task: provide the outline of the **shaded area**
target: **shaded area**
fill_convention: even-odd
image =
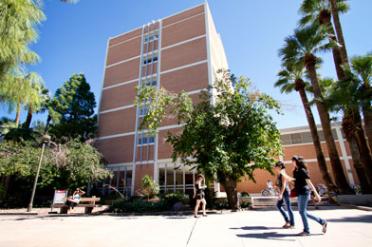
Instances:
[[[329,219],[326,221],[331,222],[343,222],[356,223],[360,222],[361,223],[372,223],[372,214],[368,215],[363,215],[350,217],[346,217],[334,219]]]
[[[293,242],[297,240],[296,239],[288,238],[289,237],[299,237],[298,234],[288,233],[280,233],[276,232],[272,231],[274,232],[253,233],[243,234],[239,234],[235,235],[238,237],[245,238],[253,238],[270,240],[283,241],[289,241]],[[324,234],[310,234],[310,236],[313,236],[322,235]]]

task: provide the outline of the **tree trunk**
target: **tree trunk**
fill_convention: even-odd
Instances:
[[[316,57],[310,54],[305,57],[305,63],[307,71],[309,75],[314,92],[315,99],[316,105],[318,110],[325,139],[327,146],[330,159],[331,166],[334,173],[335,182],[338,188],[341,193],[351,193],[352,191],[347,181],[344,171],[343,167],[339,158],[339,156],[332,133],[331,127],[331,123],[328,110],[326,106],[322,101],[323,99],[317,76],[315,67],[316,61]]]
[[[354,119],[353,123],[357,125],[355,125],[355,130],[354,134],[356,138],[356,142],[360,151],[360,159],[362,163],[362,164],[365,168],[365,172],[366,172],[368,177],[372,179],[372,157],[368,146],[362,126],[362,124],[359,112],[356,110],[354,115]]]
[[[32,106],[29,106],[26,121],[25,119],[24,126],[26,128],[30,128],[31,123],[33,115],[33,111]]]
[[[234,180],[228,177],[226,177],[224,181],[222,183],[225,189],[227,196],[228,203],[230,207],[232,210],[236,210],[239,209],[239,204],[237,190],[237,182]]]
[[[352,121],[348,120],[345,116],[342,122],[343,133],[344,132],[347,141],[348,141],[350,148],[351,154],[353,161],[353,165],[356,171],[363,194],[364,193],[372,193],[372,182],[370,177],[368,177],[362,164],[360,160],[360,154],[358,146],[354,137],[353,136],[353,130],[354,126],[352,125]]]
[[[348,56],[345,42],[341,24],[339,17],[339,15],[337,5],[337,0],[329,0],[331,5],[331,11],[335,28],[337,34],[337,38],[338,42],[341,46],[340,50],[341,52],[341,56],[344,62],[348,64]]]
[[[341,51],[338,47],[333,47],[332,49],[332,53],[335,67],[337,76],[339,80],[343,80],[346,76],[343,68],[341,66],[348,60],[344,60],[342,56]],[[319,22],[326,27],[327,33],[329,34],[329,38],[330,42],[337,42],[337,38],[331,20],[331,15],[327,9],[323,11],[328,13],[326,14],[321,15]]]
[[[318,133],[317,128],[311,108],[304,88],[303,83],[299,82],[303,86],[296,87],[301,97],[301,98],[306,115],[310,130],[317,157],[318,165],[324,181],[326,185],[330,191],[336,191],[336,187],[332,181],[331,177],[328,171],[325,158],[321,146],[320,139]]]
[[[45,128],[44,130],[44,134],[46,134],[48,131],[51,120],[51,116],[49,115],[48,115]]]
[[[15,123],[17,128],[19,126],[20,118],[20,114],[21,110],[20,108],[20,104],[21,103],[17,102],[16,110],[16,114]]]
[[[364,120],[364,127],[365,135],[367,136],[368,140],[368,144],[371,155],[372,153],[372,106],[371,108],[370,103],[368,103],[369,105],[363,104],[362,108]]]

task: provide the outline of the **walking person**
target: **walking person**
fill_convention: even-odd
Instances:
[[[203,175],[199,174],[200,175],[197,175],[196,181],[194,185],[194,194],[193,198],[196,199],[196,204],[194,210],[194,217],[197,218],[198,216],[198,211],[201,203],[202,205],[203,216],[207,216],[206,213],[206,205],[205,194],[204,190],[208,187],[205,184],[205,179]]]
[[[308,213],[307,209],[310,196],[310,190],[312,190],[315,196],[315,201],[320,202],[321,198],[319,195],[310,179],[308,170],[306,165],[303,159],[297,155],[292,158],[292,163],[294,166],[294,171],[293,175],[295,179],[295,188],[298,198],[298,205],[299,211],[304,227],[303,232],[298,235],[302,236],[306,236],[310,235],[310,231],[308,222],[308,218],[309,218],[319,223],[322,227],[322,232],[325,234],[327,230],[327,221],[323,219]]]
[[[283,226],[284,229],[294,228],[294,224],[295,225],[293,212],[291,207],[289,183],[289,182],[294,179],[287,175],[285,169],[285,165],[282,161],[278,161],[275,165],[275,171],[278,176],[277,175],[277,180],[276,184],[279,190],[278,200],[276,206],[282,215],[285,221],[285,223]],[[287,211],[287,213],[284,209],[284,203],[285,203]]]

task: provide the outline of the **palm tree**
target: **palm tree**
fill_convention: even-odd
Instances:
[[[312,25],[301,29],[296,29],[293,35],[286,38],[284,47],[279,52],[279,54],[282,58],[283,63],[292,64],[303,64],[310,79],[315,98],[315,102],[318,110],[324,135],[326,142],[332,167],[334,174],[335,182],[340,192],[349,193],[351,190],[347,182],[335,143],[332,133],[329,113],[322,94],[317,75],[316,66],[320,59],[315,55],[321,51],[326,51],[332,48],[332,44],[324,41],[326,40],[326,33],[317,26]]]
[[[6,78],[0,86],[0,97],[9,107],[10,112],[15,109],[16,114],[15,121],[15,126],[17,127],[19,126],[21,110],[22,105],[29,105],[38,108],[40,104],[40,100],[41,78],[35,73],[30,73],[24,76],[22,75],[8,75],[4,78]]]
[[[49,91],[43,84],[40,80],[36,78],[37,80],[33,82],[31,86],[33,90],[30,93],[27,105],[25,107],[27,111],[27,116],[25,122],[23,123],[23,127],[25,128],[29,128],[32,120],[33,114],[34,113],[40,113],[45,112],[50,98],[49,95]]]
[[[302,27],[308,25],[318,25],[326,30],[328,34],[328,40],[338,45],[332,46],[332,52],[337,75],[340,81],[345,79],[345,74],[342,65],[348,61],[343,59],[341,53],[340,46],[341,46],[338,42],[333,25],[331,19],[332,14],[330,4],[328,0],[303,0],[300,9],[301,14],[304,16],[300,19],[299,24]],[[345,13],[349,8],[345,2],[337,0],[338,11]]]
[[[305,112],[309,126],[311,134],[317,157],[319,168],[323,179],[327,186],[331,191],[335,191],[336,187],[332,181],[331,177],[328,171],[324,154],[321,147],[320,139],[318,133],[317,128],[311,108],[306,92],[306,88],[310,84],[302,79],[304,75],[304,68],[303,64],[299,65],[284,65],[284,68],[278,74],[279,80],[275,83],[275,87],[280,87],[281,93],[290,93],[294,90],[300,94],[301,99]]]
[[[348,56],[345,42],[341,24],[339,16],[339,13],[343,13],[347,11],[348,7],[346,1],[344,0],[328,0],[331,7],[331,11],[335,28],[337,35],[337,39],[340,44],[341,56],[344,62],[344,63],[348,63]]]
[[[365,140],[364,136],[357,136],[362,128],[360,116],[358,110],[361,104],[361,94],[364,93],[360,90],[362,83],[356,76],[352,74],[350,70],[346,70],[348,80],[333,82],[328,82],[328,87],[323,91],[327,92],[326,99],[326,104],[331,110],[337,112],[341,111],[345,113],[342,120],[342,127],[346,138],[349,144],[353,161],[353,165],[355,168],[363,193],[372,193],[372,161],[368,155],[360,155],[365,153],[369,153],[369,150],[366,150],[368,144],[363,142]],[[324,86],[325,82],[321,85]]]
[[[303,14],[303,18],[300,21],[300,25],[305,25],[310,24],[324,29],[328,34],[328,38],[330,42],[335,44],[332,48],[332,52],[336,71],[339,81],[352,81],[352,79],[347,71],[349,67],[347,55],[341,27],[339,20],[338,13],[345,13],[350,8],[344,0],[304,0],[299,11]],[[360,115],[358,107],[350,107],[346,104],[343,113],[344,113],[343,120],[343,132],[349,131],[351,135],[348,137],[356,139],[353,141],[349,142],[349,145],[356,145],[359,147],[351,147],[352,152],[352,156],[354,163],[357,163],[359,159],[363,163],[363,167],[368,168],[372,159],[364,133]],[[336,26],[337,37],[336,37],[331,18],[333,15]],[[340,42],[339,35],[341,38],[341,44]]]
[[[34,63],[38,60],[38,56],[28,48],[29,43],[34,42],[37,38],[37,33],[34,27],[46,18],[40,8],[39,1],[31,0],[0,0],[0,7],[1,12],[0,23],[0,80],[3,81],[3,77],[8,73],[16,68],[20,64]]]
[[[372,54],[366,54],[368,55],[353,57],[351,60],[351,68],[355,75],[359,76],[363,84],[360,89],[362,94],[361,101],[362,99],[361,105],[364,118],[364,126],[365,134],[367,137],[370,151],[372,152],[372,108],[371,103],[372,93],[372,89],[371,85],[372,81]]]

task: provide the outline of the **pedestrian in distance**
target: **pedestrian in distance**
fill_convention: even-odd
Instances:
[[[303,232],[300,233],[299,236],[306,236],[310,235],[310,231],[308,221],[309,218],[319,223],[322,227],[322,232],[325,234],[327,231],[327,221],[323,219],[308,213],[307,209],[310,196],[310,191],[313,191],[314,195],[314,199],[316,202],[320,202],[321,198],[310,179],[308,169],[303,159],[297,155],[292,158],[292,162],[294,169],[293,176],[295,180],[295,187],[296,193],[298,197],[298,205],[299,213],[301,217],[304,227]]]
[[[194,186],[194,193],[193,198],[196,199],[196,204],[194,210],[194,217],[197,218],[198,216],[198,211],[201,203],[202,207],[203,216],[207,216],[206,211],[206,205],[205,194],[204,190],[208,187],[205,184],[205,179],[203,175],[199,174],[198,176],[197,174],[196,180]]]
[[[282,161],[278,161],[275,165],[274,168],[277,175],[277,179],[276,186],[278,187],[279,191],[278,200],[276,206],[282,215],[285,221],[283,228],[287,229],[290,228],[294,228],[294,224],[295,225],[293,212],[291,207],[290,194],[289,182],[295,180],[286,174],[285,165]],[[284,208],[284,204],[286,205],[287,213]]]

